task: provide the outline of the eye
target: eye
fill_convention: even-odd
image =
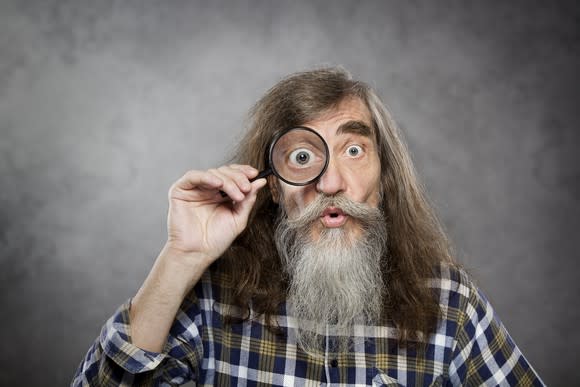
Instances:
[[[314,156],[313,152],[307,149],[303,148],[299,148],[291,152],[289,158],[289,162],[292,164],[299,166],[307,166],[307,165],[314,157]]]
[[[346,151],[347,155],[351,157],[356,157],[360,155],[363,151],[362,147],[358,145],[352,145],[348,147]]]

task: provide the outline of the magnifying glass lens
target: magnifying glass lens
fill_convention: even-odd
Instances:
[[[289,184],[302,185],[315,181],[324,171],[327,163],[328,152],[327,147],[322,137],[312,130],[305,128],[293,128],[284,133],[275,143],[271,149],[270,157],[272,165],[271,166],[275,173]]]

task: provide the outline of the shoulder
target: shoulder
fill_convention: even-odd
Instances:
[[[444,304],[452,300],[457,301],[461,304],[466,302],[471,296],[476,286],[468,273],[464,269],[457,265],[453,264],[440,264],[434,268],[433,275],[428,281],[428,286],[433,289],[434,292],[439,295],[440,302]]]
[[[453,265],[442,265],[437,269],[436,274],[430,281],[430,286],[438,296],[441,313],[440,326],[446,327],[447,335],[455,337],[455,345],[461,347],[470,346],[474,339],[482,335],[488,340],[499,340],[504,341],[507,334],[506,330],[494,309],[483,292],[477,285],[471,276],[461,267]]]
[[[453,384],[480,385],[543,385],[543,383],[516,345],[485,295],[466,271],[456,266],[441,266],[429,284],[439,295],[439,301],[442,313],[439,328],[446,337],[453,338],[449,343],[451,353],[449,375]]]
[[[470,275],[464,269],[457,265],[441,264],[434,271],[434,276],[428,282],[428,286],[432,288],[439,302],[444,317],[453,319],[461,323],[467,319],[471,319],[475,314],[493,314],[493,310],[486,297]]]

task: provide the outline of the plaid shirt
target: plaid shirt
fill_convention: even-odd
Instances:
[[[454,386],[461,385],[540,386],[544,385],[512,340],[485,297],[464,272],[443,267],[439,277],[431,280],[430,285],[438,293],[443,314],[436,331],[424,346],[402,347],[397,344],[397,330],[391,326],[355,326],[355,348],[349,353],[326,353],[324,357],[310,357],[296,345],[296,321],[285,313],[287,305],[282,305],[277,321],[284,335],[278,335],[265,328],[264,317],[252,315],[244,322],[223,324],[223,316],[232,299],[233,292],[223,275],[206,272],[200,282],[182,304],[171,329],[164,351],[159,354],[143,350],[131,344],[129,315],[130,301],[125,304],[109,319],[79,367],[71,385],[77,386],[96,385],[178,385],[194,379],[198,385],[257,386],[333,385],[414,386]]]

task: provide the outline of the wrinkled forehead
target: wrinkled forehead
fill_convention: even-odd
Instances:
[[[372,116],[365,102],[357,97],[346,97],[338,103],[327,109],[317,114],[308,120],[302,123],[302,126],[310,127],[319,132],[323,132],[327,135],[332,134],[336,135],[351,134],[366,136],[376,141],[376,130]]]

